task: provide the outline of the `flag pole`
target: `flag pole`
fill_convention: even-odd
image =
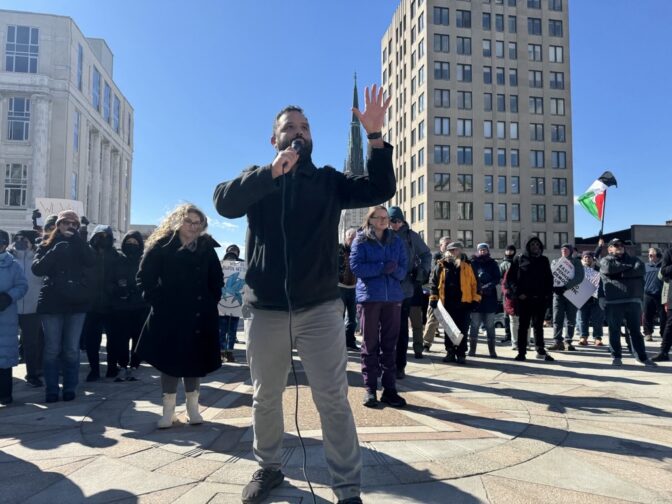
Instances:
[[[605,190],[604,193],[604,198],[602,215],[601,224],[601,228],[599,234],[600,238],[603,234],[604,224],[604,220],[606,212],[606,210],[607,190]]]

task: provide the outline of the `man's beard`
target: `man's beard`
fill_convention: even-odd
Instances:
[[[299,139],[303,144],[299,154],[299,159],[302,160],[308,159],[311,157],[313,145],[311,140],[306,139],[302,137],[295,137],[294,139],[283,142],[276,145],[277,152],[283,151],[290,147],[293,141]]]

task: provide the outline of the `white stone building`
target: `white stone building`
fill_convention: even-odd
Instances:
[[[91,224],[110,224],[117,234],[126,232],[130,223],[130,201],[133,145],[133,108],[113,81],[113,54],[104,40],[85,37],[71,18],[56,15],[0,10],[0,114],[0,228],[12,232],[30,227],[30,217],[37,198],[54,198],[80,201]]]

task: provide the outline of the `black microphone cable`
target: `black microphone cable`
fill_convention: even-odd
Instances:
[[[302,450],[302,471],[309,488],[312,498],[314,504],[316,504],[316,497],[310,480],[307,475],[307,456],[304,441],[300,432],[298,417],[299,393],[298,379],[293,359],[293,351],[294,341],[292,333],[292,307],[289,289],[289,271],[288,248],[288,242],[285,225],[286,187],[286,174],[283,173],[281,180],[281,233],[283,241],[283,250],[285,273],[284,288],[288,309],[288,324],[290,343],[289,355],[295,388],[295,403],[294,420],[295,426]],[[292,148],[298,153],[303,146],[303,142],[296,138],[292,143]],[[292,198],[296,189],[292,183]],[[295,165],[294,170],[298,169]]]

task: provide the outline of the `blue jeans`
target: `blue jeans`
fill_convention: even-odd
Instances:
[[[219,334],[220,348],[221,350],[230,351],[234,349],[236,339],[236,335],[238,327],[239,317],[225,316],[219,316]]]
[[[592,325],[594,339],[602,339],[603,333],[604,314],[599,305],[598,300],[592,297],[579,309],[577,317],[577,325],[580,336],[586,338],[589,336],[589,330]]]
[[[644,362],[647,358],[643,336],[640,330],[641,314],[642,311],[640,302],[630,302],[619,304],[607,304],[606,311],[606,316],[609,329],[609,336],[610,350],[613,358],[622,358],[621,345],[621,323],[625,318],[625,324],[629,331],[631,343],[635,354],[640,361]]]
[[[346,346],[353,347],[356,345],[355,332],[357,324],[356,293],[356,289],[339,287],[340,295],[344,305],[345,324]]]
[[[80,338],[85,319],[86,313],[75,313],[73,314],[42,314],[41,318],[44,334],[44,351],[43,355],[44,377],[47,395],[58,395],[59,389],[59,370],[63,375],[63,392],[74,393],[78,383],[80,360]]]
[[[485,326],[487,337],[489,347],[495,344],[495,313],[471,312],[471,319],[469,336],[470,340],[470,350],[476,351],[478,337],[478,333],[481,323]]]
[[[563,338],[562,334],[563,330],[563,326],[566,326],[565,342],[572,343],[576,321],[577,307],[562,294],[553,294],[553,331],[555,341],[562,342]]]

